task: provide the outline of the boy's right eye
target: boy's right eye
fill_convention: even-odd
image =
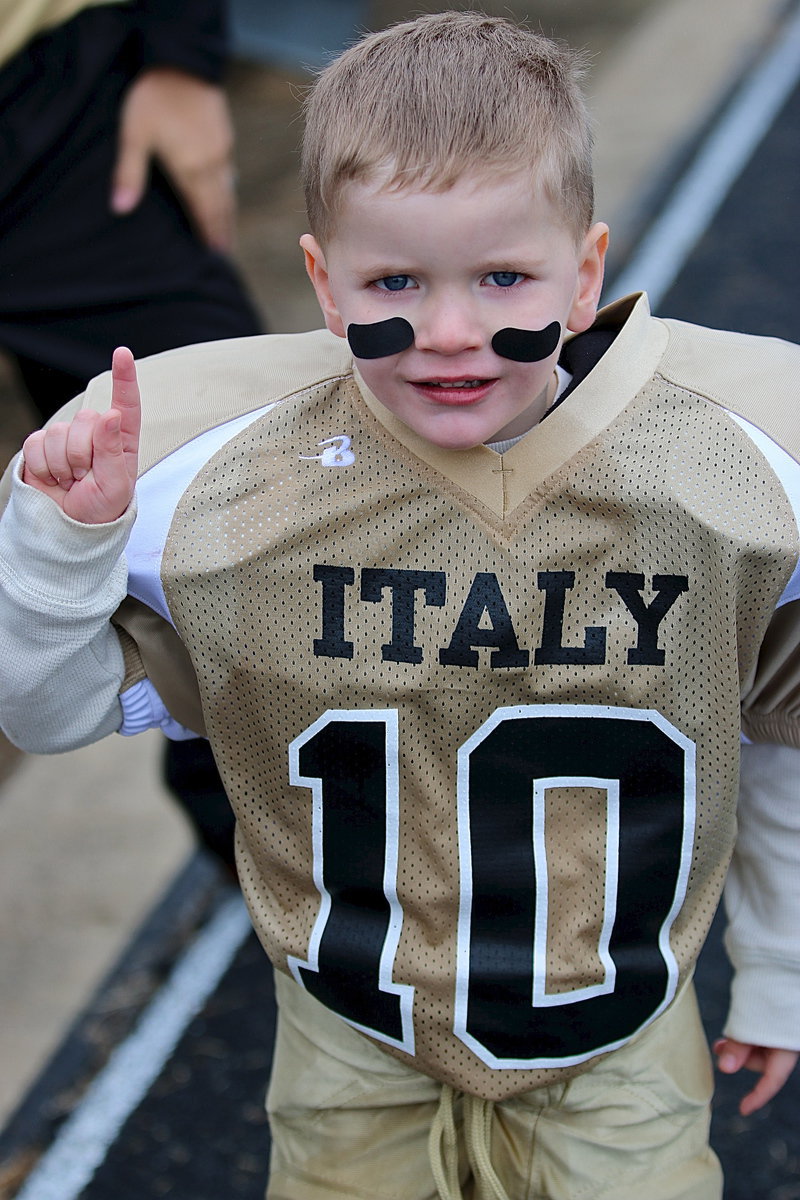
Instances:
[[[383,277],[375,281],[375,286],[382,290],[393,291],[403,291],[411,282],[411,277],[403,274],[397,274]]]

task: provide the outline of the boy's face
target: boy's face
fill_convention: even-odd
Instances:
[[[594,225],[579,247],[552,204],[522,175],[491,182],[464,177],[447,191],[387,191],[376,185],[350,184],[342,197],[334,233],[323,250],[311,234],[301,238],[307,266],[329,329],[343,338],[350,324],[373,324],[399,315],[414,327],[414,344],[388,357],[357,360],[362,377],[381,403],[424,439],[443,448],[460,449],[523,434],[539,422],[553,398],[559,345],[545,360],[524,363],[497,356],[491,345],[494,334],[504,328],[540,330],[557,320],[564,331],[582,332],[593,322],[599,299],[607,237],[605,225]]]

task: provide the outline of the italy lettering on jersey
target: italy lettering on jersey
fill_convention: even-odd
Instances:
[[[751,426],[745,385],[718,397],[702,384],[709,347],[690,329],[651,320],[641,301],[600,316],[621,330],[600,363],[553,414],[502,457],[485,448],[449,453],[421,443],[363,390],[347,356],[321,334],[315,374],[299,354],[281,389],[258,390],[264,371],[217,350],[240,383],[241,411],[227,409],[190,440],[153,430],[139,501],[144,516],[130,545],[132,592],[177,630],[197,678],[204,721],[238,817],[241,880],[260,937],[275,964],[352,1025],[419,1069],[472,1093],[498,1099],[566,1076],[631,1039],[668,1006],[689,974],[715,911],[734,838],[742,694],[750,734],[800,740],[800,666],[786,631],[799,608],[797,463]],[[146,668],[166,698],[182,666],[131,619]],[[720,355],[764,386],[752,345],[721,334]]]

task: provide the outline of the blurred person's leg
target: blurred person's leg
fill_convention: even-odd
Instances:
[[[164,781],[181,803],[201,844],[224,864],[231,873],[235,873],[234,840],[235,819],[216,767],[208,741],[202,738],[193,738],[187,741],[167,742],[164,759]]]

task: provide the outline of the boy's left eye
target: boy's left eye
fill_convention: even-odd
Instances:
[[[508,288],[520,281],[523,277],[521,273],[510,271],[493,271],[486,278],[492,285],[503,288]]]

